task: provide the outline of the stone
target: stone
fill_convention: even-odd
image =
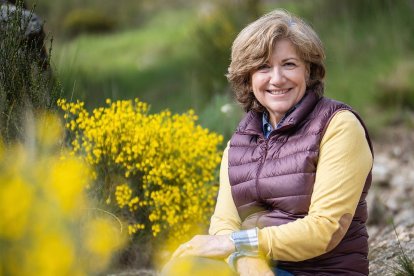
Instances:
[[[412,261],[414,261],[414,217],[412,217],[410,221],[406,221],[394,229],[392,225],[389,225],[381,230],[369,241],[370,251],[369,255],[370,265],[370,275],[394,276],[396,270],[399,266],[398,261],[398,257],[404,254]]]
[[[414,141],[413,130],[406,127],[393,127],[387,134],[383,141],[377,142],[374,146],[375,156],[373,170],[373,186],[369,193],[371,199],[367,201],[370,214],[375,218],[369,218],[368,232],[370,236],[369,243],[370,275],[383,275],[387,276],[395,275],[398,267],[398,258],[404,254],[412,261],[414,260],[414,172],[411,167],[414,162],[414,147],[412,147],[412,141]],[[395,229],[390,223],[394,223]]]
[[[43,27],[44,23],[38,15],[24,8],[26,7],[25,3],[21,8],[15,6],[15,1],[0,0],[0,31],[5,31],[9,27],[8,25],[11,19],[18,9],[22,8],[21,29],[25,31],[22,36],[22,42],[26,44],[37,59],[40,68],[46,71],[49,67],[48,57],[47,52],[44,46],[45,35]]]

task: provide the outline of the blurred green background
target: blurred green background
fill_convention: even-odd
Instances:
[[[139,1],[121,0],[37,0],[35,12],[46,21],[45,29],[53,38],[52,62],[63,89],[63,98],[84,100],[89,108],[103,105],[106,98],[117,99],[131,99],[136,97],[150,104],[152,113],[167,108],[174,112],[182,112],[192,108],[199,116],[202,125],[222,134],[228,139],[243,113],[232,98],[232,94],[224,76],[229,62],[231,44],[238,32],[247,24],[266,12],[276,8],[284,8],[302,17],[315,28],[325,45],[327,56],[326,95],[352,105],[365,119],[374,137],[380,137],[382,132],[388,125],[403,124],[413,128],[414,120],[414,19],[414,0],[297,0],[293,1],[225,0],[196,1],[192,0],[143,0]],[[35,1],[31,0],[26,2],[30,7]]]

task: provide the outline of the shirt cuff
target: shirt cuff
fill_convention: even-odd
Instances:
[[[244,230],[239,231],[231,233],[230,239],[234,242],[236,251],[230,255],[229,260],[229,264],[234,271],[236,271],[236,263],[238,258],[243,257],[259,257],[258,238],[258,228],[252,228],[254,229]]]

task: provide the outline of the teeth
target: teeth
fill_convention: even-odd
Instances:
[[[275,95],[279,95],[287,93],[289,89],[284,89],[286,90],[267,90],[270,94]]]

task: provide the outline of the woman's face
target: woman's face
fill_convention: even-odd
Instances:
[[[254,94],[257,100],[266,108],[269,113],[271,124],[275,127],[287,111],[299,102],[305,93],[307,76],[309,75],[306,63],[299,57],[293,44],[287,39],[282,39],[275,44],[272,56],[268,62],[252,73],[251,78],[251,83]]]

